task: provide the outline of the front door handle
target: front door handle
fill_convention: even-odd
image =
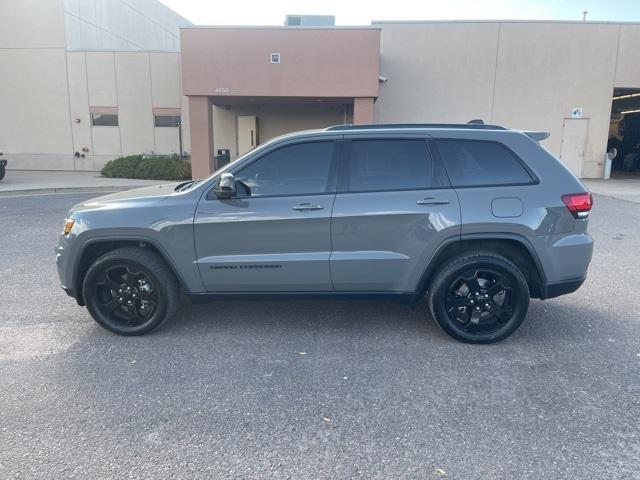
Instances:
[[[320,210],[324,208],[324,206],[322,205],[313,204],[307,203],[304,203],[296,205],[292,206],[293,210],[301,211],[312,210]]]
[[[434,197],[427,197],[425,198],[416,202],[419,205],[440,205],[449,204],[449,200],[445,199],[438,199]]]

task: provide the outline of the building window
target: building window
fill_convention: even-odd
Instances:
[[[181,123],[181,115],[168,115],[154,114],[154,123],[155,127],[179,127]]]
[[[270,55],[271,63],[278,64],[280,63],[280,53],[271,53]]]
[[[104,126],[115,127],[119,126],[118,117],[118,113],[105,113],[91,112],[91,122],[92,126]]]

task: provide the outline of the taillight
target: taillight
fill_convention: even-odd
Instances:
[[[566,194],[561,196],[562,200],[570,212],[577,218],[583,218],[587,217],[593,205],[593,199],[591,193]]]

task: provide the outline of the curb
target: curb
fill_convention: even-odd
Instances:
[[[83,187],[70,187],[48,188],[13,190],[8,190],[0,191],[0,197],[20,196],[29,195],[33,195],[56,194],[93,192],[97,193],[106,192],[116,192],[129,190],[149,185],[128,185],[126,186],[105,186]]]

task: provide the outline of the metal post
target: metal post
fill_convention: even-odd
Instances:
[[[182,122],[181,119],[178,123],[179,135],[179,155],[180,161],[183,161],[183,148],[182,129]]]

